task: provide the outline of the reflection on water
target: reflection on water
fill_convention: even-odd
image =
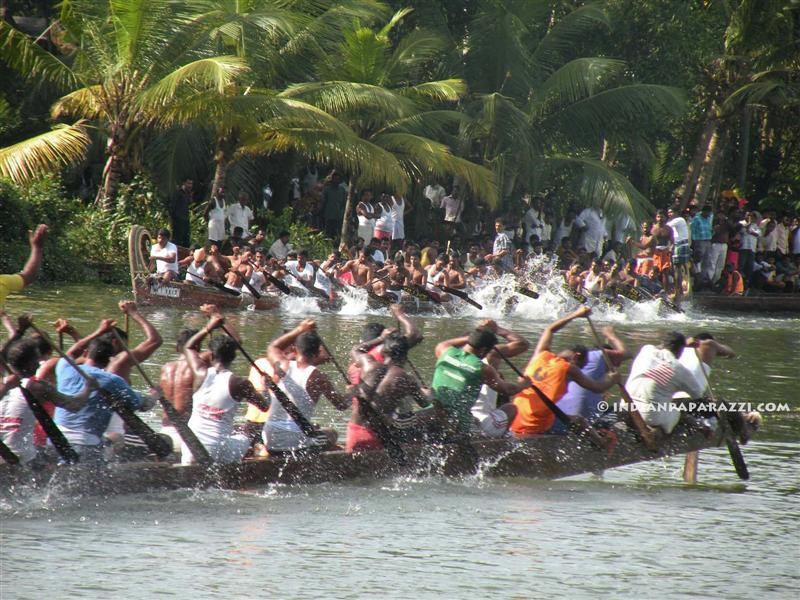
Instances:
[[[273,486],[253,491],[189,490],[108,498],[67,498],[52,490],[0,499],[0,598],[176,597],[374,598],[573,597],[728,597],[793,597],[799,587],[800,513],[798,476],[800,413],[766,415],[764,432],[743,449],[753,478],[745,484],[736,479],[725,448],[701,452],[699,486],[687,487],[681,483],[682,459],[675,458],[616,469],[598,477],[584,476],[562,480],[409,478],[311,486]],[[662,333],[675,327],[689,334],[705,328],[736,349],[738,358],[716,363],[710,382],[719,396],[738,401],[787,401],[797,411],[800,320],[689,314],[673,320],[659,320],[655,313],[615,315],[599,312],[598,321],[613,323],[623,339],[634,347],[656,341]],[[433,367],[432,348],[438,340],[465,332],[488,313],[535,340],[544,324],[565,307],[546,297],[523,300],[507,318],[487,301],[483,315],[470,308],[456,317],[414,316],[426,338],[411,354],[415,365],[430,379]],[[67,315],[83,333],[92,330],[100,317],[117,315],[115,301],[131,295],[126,290],[101,286],[72,286],[61,288],[39,288],[9,301],[9,311],[30,310],[40,324]],[[344,314],[315,314],[321,335],[343,362],[364,324],[372,320],[391,323],[385,311],[368,312],[355,296]],[[270,339],[308,314],[299,303],[275,313],[230,312],[251,353],[262,352]],[[145,309],[166,341],[144,367],[155,378],[160,365],[174,356],[172,341],[180,328],[202,324],[196,313],[162,309]],[[555,347],[591,339],[587,325],[577,322],[558,334]],[[343,430],[347,415],[323,406],[319,421]],[[134,324],[130,326],[133,344],[142,339]]]

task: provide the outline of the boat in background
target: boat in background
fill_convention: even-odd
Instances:
[[[252,295],[232,292],[228,293],[213,287],[197,285],[183,281],[160,282],[149,270],[149,260],[152,237],[145,227],[134,225],[129,232],[128,243],[129,261],[133,293],[137,303],[144,306],[163,306],[183,308],[190,307],[197,307],[211,302],[221,308],[243,308],[253,305],[256,310],[272,310],[280,307],[280,297],[276,295],[264,294],[257,300]],[[188,255],[188,249],[179,246],[179,259]]]
[[[712,311],[751,312],[786,313],[800,313],[800,293],[776,293],[756,294],[741,296],[731,296],[722,294],[695,292],[691,298],[691,304],[695,307]]]

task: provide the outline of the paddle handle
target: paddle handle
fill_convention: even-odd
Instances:
[[[39,401],[37,398],[26,389],[19,383],[19,387],[34,416],[40,424],[61,458],[70,463],[75,463],[79,462],[79,455],[72,447],[69,442]]]
[[[303,432],[307,437],[313,437],[317,435],[317,430],[308,420],[297,407],[271,378],[260,368],[238,340],[230,332],[224,324],[221,328],[234,342],[239,350],[245,358],[251,365],[264,379],[270,390],[287,413]]]

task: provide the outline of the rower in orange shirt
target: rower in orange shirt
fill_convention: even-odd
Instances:
[[[586,363],[588,349],[580,344],[556,354],[550,350],[553,334],[575,319],[589,315],[592,309],[584,306],[556,321],[545,328],[539,340],[533,356],[524,371],[524,375],[528,378],[551,400],[557,404],[566,391],[569,381],[575,381],[579,385],[597,393],[602,393],[619,381],[619,374],[610,372],[601,380],[595,380],[588,377],[580,370]],[[517,408],[517,414],[510,428],[519,438],[529,435],[547,433],[555,423],[555,415],[541,400],[533,389],[527,388],[514,396],[513,403]]]

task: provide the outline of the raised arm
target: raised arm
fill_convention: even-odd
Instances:
[[[199,351],[200,344],[213,330],[222,326],[225,322],[221,315],[216,315],[211,317],[207,324],[188,340],[184,347],[183,353],[196,378],[205,377],[208,367],[207,363],[201,357]]]
[[[120,310],[132,319],[139,324],[145,334],[145,340],[130,351],[140,363],[151,356],[163,343],[163,339],[151,323],[139,312],[135,303],[131,301],[120,301],[119,306]],[[133,362],[127,353],[122,354],[127,361]]]
[[[101,336],[109,331],[116,326],[116,321],[112,319],[103,319],[100,323],[95,331],[77,341],[67,350],[66,354],[71,358],[76,359],[81,356],[82,356],[88,347],[89,343],[96,338]],[[63,332],[69,332],[69,329],[64,328]],[[62,330],[57,328],[60,332]]]
[[[467,344],[469,339],[469,335],[464,335],[456,338],[452,338],[441,342],[436,345],[435,350],[435,355],[438,359],[449,347],[461,347]]]
[[[262,411],[265,412],[269,410],[270,402],[259,392],[255,388],[252,383],[247,378],[235,376],[230,378],[229,389],[231,395],[235,400],[252,404]]]
[[[407,315],[399,304],[390,304],[390,310],[399,323],[401,332],[406,339],[410,348],[418,344],[422,341],[423,337],[415,323],[411,321]]]
[[[502,344],[498,344],[488,355],[488,363],[495,367],[499,364],[501,358],[499,353],[502,353],[507,359],[525,352],[530,348],[530,343],[523,336],[505,328],[501,327],[492,319],[485,319],[479,325],[479,327],[488,328],[497,335],[505,338],[506,342]]]
[[[24,281],[26,286],[30,285],[37,279],[41,262],[43,244],[48,232],[48,226],[40,223],[33,232],[29,232],[29,241],[31,249],[28,259],[20,274]]]
[[[0,311],[0,320],[3,326],[9,334],[9,337],[13,337],[16,333],[17,329],[16,325],[8,314],[4,311]]]
[[[617,352],[617,358],[620,362],[632,358],[632,354],[626,347],[619,337],[616,334],[612,326],[607,326],[603,328],[602,332],[608,342],[611,346],[613,350]],[[607,352],[604,348],[603,352]]]
[[[316,322],[312,319],[305,319],[298,324],[295,328],[272,341],[267,348],[267,359],[274,365],[279,365],[282,371],[287,371],[290,359],[287,353],[287,349],[294,343],[298,336],[307,331],[310,331],[316,328]]]
[[[307,385],[307,389],[311,398],[318,402],[319,396],[324,396],[330,401],[333,406],[339,410],[345,410],[351,406],[351,401],[336,390],[329,377],[317,370],[315,370],[310,377]]]
[[[591,314],[591,309],[585,306],[581,306],[576,311],[552,323],[545,328],[537,344],[534,355],[537,355],[541,352],[550,350],[553,334],[560,330],[574,320]]]
[[[71,412],[76,412],[84,407],[93,388],[91,383],[88,379],[80,393],[74,396],[61,393],[53,386],[45,382],[36,380],[31,380],[26,387],[39,401],[48,401]]]

